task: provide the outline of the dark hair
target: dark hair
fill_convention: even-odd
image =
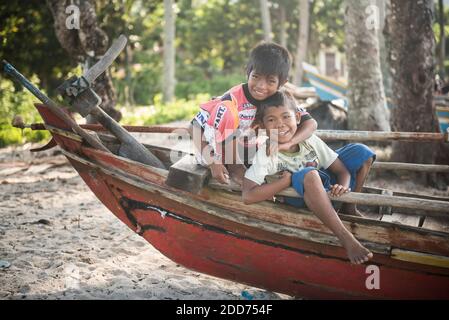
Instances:
[[[262,101],[257,109],[255,117],[255,121],[261,124],[266,111],[269,107],[275,107],[286,106],[295,113],[298,111],[295,99],[291,94],[291,93],[285,90],[279,90],[273,95],[266,99]]]
[[[264,75],[275,75],[279,77],[280,84],[284,83],[287,80],[291,64],[290,54],[287,49],[282,46],[272,42],[262,42],[252,49],[246,68],[247,75],[249,78],[250,73],[254,70]]]

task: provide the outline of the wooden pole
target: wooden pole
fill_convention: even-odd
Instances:
[[[325,130],[317,130],[316,135],[322,139],[327,141],[334,140],[342,140],[365,141],[390,141],[394,140],[411,141],[440,141],[449,142],[448,134],[439,133],[417,132],[398,132],[376,131],[347,131]]]
[[[409,214],[414,215],[413,210],[426,210],[426,216],[449,217],[449,201],[443,201],[422,199],[407,197],[372,194],[362,193],[350,192],[339,197],[335,197],[329,196],[330,200],[347,203],[352,203],[360,205],[387,206],[412,209]],[[230,185],[224,185],[214,180],[209,183],[209,186],[216,189],[241,191],[241,187],[232,181]],[[276,195],[298,198],[301,198],[297,192],[292,188],[288,188]],[[418,215],[423,215],[421,211]]]
[[[392,162],[374,162],[371,169],[382,170],[403,170],[423,172],[440,172],[449,173],[449,165],[443,165],[421,164],[408,163]]]
[[[3,65],[5,72],[11,76],[22,85],[27,89],[43,103],[48,106],[50,110],[72,129],[72,130],[78,134],[83,138],[93,147],[105,152],[110,153],[110,151],[95,137],[91,135],[83,129],[65,112],[52,100],[44,94],[27,79],[10,64],[3,60]]]
[[[332,130],[317,130],[315,134],[322,139],[327,141],[340,140],[365,141],[389,141],[394,140],[417,141],[435,141],[448,142],[448,134],[438,133],[408,132],[395,132],[373,131],[354,131]],[[187,130],[187,127],[150,126],[127,126],[125,125],[122,127],[131,132],[152,133],[171,133],[177,130]],[[82,128],[94,131],[108,131],[100,125],[96,124],[88,124],[86,125],[81,125]],[[23,128],[30,128],[34,130],[45,130],[45,125],[38,123],[23,126]]]

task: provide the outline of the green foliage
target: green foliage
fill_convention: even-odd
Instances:
[[[154,99],[154,104],[147,107],[134,107],[131,109],[122,109],[123,117],[122,123],[130,125],[154,125],[163,124],[175,121],[184,120],[190,120],[198,112],[199,104],[208,101],[211,97],[207,94],[198,94],[189,100],[183,99],[177,99],[173,102],[166,104],[162,103],[162,94],[157,94]]]
[[[441,48],[442,43],[441,42],[441,38],[440,21],[439,23],[440,15],[440,9],[436,2],[435,7],[435,11],[434,15],[435,19],[433,25],[433,29],[435,37],[436,45],[435,51],[438,59]],[[449,19],[449,9],[445,7],[444,12],[444,20],[445,22],[444,27],[445,41],[444,45],[445,47],[446,57],[449,50],[449,40],[448,42],[449,34],[449,27],[448,23]],[[444,74],[447,75],[449,74],[449,60],[445,59],[444,64]],[[442,74],[439,63],[436,65],[441,76]],[[444,83],[447,79],[446,75],[446,79],[443,79]]]
[[[325,1],[321,0],[315,0],[311,6],[311,18],[310,22],[311,24],[310,37],[310,47],[312,55],[317,55],[321,45],[324,45],[329,47],[333,46],[337,47],[340,51],[344,52],[344,21],[343,0],[330,0]]]
[[[69,59],[67,54],[60,45],[55,35],[53,19],[44,1],[38,0],[21,1],[21,0],[0,1],[0,56],[11,63],[23,74],[27,77],[37,74],[43,88],[52,94],[61,81],[76,65]]]
[[[25,123],[30,123],[40,121],[41,118],[34,106],[36,99],[28,92],[23,89],[16,89],[10,80],[0,79],[0,148],[10,144],[17,144],[32,141],[40,141],[49,137],[49,133],[45,131],[32,131],[26,128],[22,134],[22,129],[18,129],[11,126],[12,118],[16,115],[21,115]],[[37,83],[38,81],[36,76],[31,78],[32,82]]]
[[[202,93],[207,93],[212,96],[216,96],[221,95],[235,85],[245,82],[246,80],[245,76],[239,73],[226,75],[227,74],[217,73],[209,79],[205,78],[197,68],[192,68],[192,72],[188,72],[179,74],[175,92],[177,97],[188,99]]]

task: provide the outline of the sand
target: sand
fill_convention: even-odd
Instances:
[[[187,269],[169,260],[142,238],[133,232],[112,214],[92,193],[62,155],[54,151],[33,155],[28,151],[30,144],[23,147],[0,149],[0,299],[209,299],[244,299],[247,292],[253,300],[270,299],[292,299],[287,296],[201,274]]]

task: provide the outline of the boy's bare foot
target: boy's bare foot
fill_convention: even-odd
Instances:
[[[231,179],[235,182],[240,185],[242,185],[243,181],[243,178],[246,170],[244,166],[240,164],[230,164],[226,166],[229,173]]]
[[[342,241],[343,245],[347,252],[347,254],[352,264],[361,264],[368,261],[369,260],[373,257],[373,255],[368,249],[363,246],[351,235],[346,241]]]
[[[357,208],[355,204],[347,203],[343,203],[345,204],[342,204],[341,208],[339,211],[344,214],[349,215],[355,216],[364,217],[364,216]]]

